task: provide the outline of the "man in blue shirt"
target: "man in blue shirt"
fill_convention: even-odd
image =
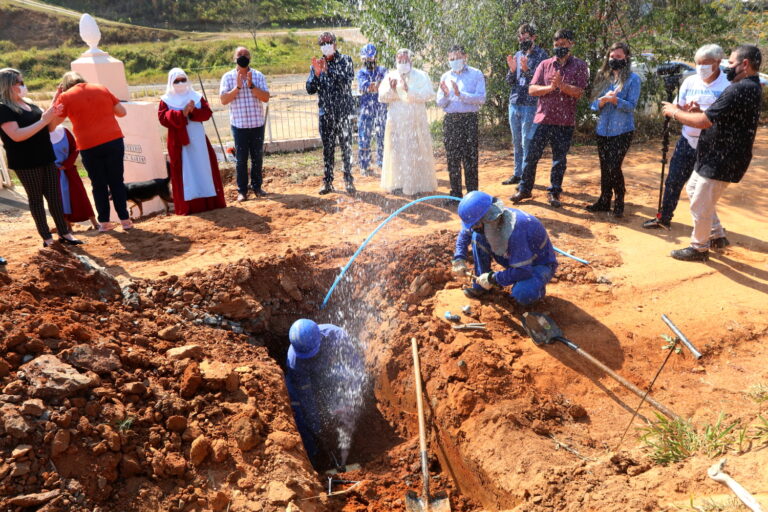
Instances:
[[[356,420],[362,408],[366,377],[363,354],[357,341],[350,337],[344,329],[331,324],[318,324],[308,319],[298,319],[289,329],[289,347],[286,366],[286,384],[297,426],[311,463],[316,463],[321,446],[341,448],[341,464],[345,464]],[[338,435],[337,444],[330,436]]]
[[[364,66],[356,72],[360,95],[360,106],[358,120],[359,165],[363,176],[368,176],[371,157],[371,139],[375,135],[377,144],[377,158],[376,165],[381,168],[383,159],[384,137],[384,131],[387,113],[387,105],[378,101],[378,93],[379,85],[387,73],[387,68],[383,66],[377,66],[376,61],[377,50],[375,46],[369,43],[362,47],[360,54]]]
[[[536,130],[536,126],[533,121],[537,106],[537,98],[529,95],[528,90],[532,78],[538,64],[548,57],[546,51],[535,44],[536,34],[535,27],[525,22],[518,28],[518,38],[520,45],[520,50],[513,55],[507,55],[507,62],[509,70],[506,76],[507,83],[511,86],[509,98],[509,122],[514,150],[514,172],[513,176],[503,181],[504,185],[517,184],[521,181],[527,148]]]
[[[464,289],[464,294],[471,298],[480,298],[494,288],[512,286],[510,295],[520,305],[527,306],[541,299],[546,294],[546,285],[553,277],[557,267],[555,252],[545,228],[537,218],[517,209],[505,208],[500,200],[480,191],[473,191],[466,195],[459,204],[458,213],[462,222],[462,229],[457,238],[452,270],[457,275],[467,275],[468,248],[471,242],[474,261],[475,282],[472,287]],[[491,259],[505,268],[499,272],[491,272]]]
[[[467,192],[478,190],[478,111],[486,99],[485,79],[481,71],[466,64],[467,55],[463,46],[455,45],[448,52],[450,70],[442,75],[436,98],[437,105],[444,109],[444,139],[451,190],[450,195],[462,198],[462,163],[464,168],[464,176]]]
[[[319,37],[318,41],[323,57],[313,58],[306,86],[307,94],[318,94],[320,134],[323,144],[324,172],[324,185],[318,193],[324,195],[335,191],[333,186],[334,172],[335,148],[337,140],[342,152],[344,175],[347,192],[353,195],[356,191],[353,183],[351,153],[351,119],[354,109],[354,101],[352,95],[351,84],[354,78],[354,67],[350,57],[337,51],[335,34],[325,31]]]

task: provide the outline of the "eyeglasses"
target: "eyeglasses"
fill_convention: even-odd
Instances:
[[[173,81],[174,84],[182,83],[186,83],[187,82],[187,78],[181,77],[182,78],[178,78]]]

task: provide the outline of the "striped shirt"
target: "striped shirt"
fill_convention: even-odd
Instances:
[[[236,128],[257,128],[265,125],[265,108],[263,103],[253,96],[248,84],[241,84],[242,90],[229,105],[230,109],[230,124]],[[221,80],[219,95],[232,91],[237,85],[237,67],[224,74]],[[255,87],[268,92],[268,88],[265,76],[260,72],[253,69],[249,69],[252,74],[252,82]]]

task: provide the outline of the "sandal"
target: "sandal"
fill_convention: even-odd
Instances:
[[[113,229],[114,228],[114,224],[110,222],[104,222],[99,224],[98,232],[107,232]]]

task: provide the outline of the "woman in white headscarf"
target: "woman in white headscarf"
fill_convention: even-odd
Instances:
[[[207,120],[212,116],[212,112],[206,100],[197,92],[193,90],[185,72],[179,68],[174,68],[169,72],[166,92],[161,98],[158,114],[160,123],[168,129],[167,143],[170,162],[170,175],[175,213],[179,215],[186,215],[226,207],[221,179],[214,151],[206,135],[202,122]]]

